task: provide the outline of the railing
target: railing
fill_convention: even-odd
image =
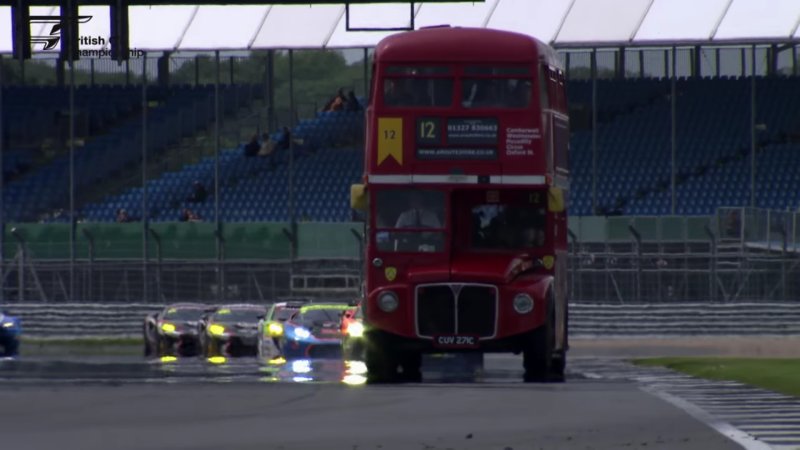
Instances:
[[[621,305],[572,303],[570,307],[570,336],[574,338],[598,338],[611,337],[624,338],[666,336],[701,336],[752,335],[795,336],[800,335],[800,303],[752,303],[718,304],[701,303],[654,305]],[[8,306],[9,312],[21,318],[26,336],[35,338],[142,337],[142,326],[145,315],[159,310],[165,305],[161,303],[74,303],[56,304],[22,303]]]
[[[161,223],[148,225],[147,257],[144,261],[144,226],[139,223],[120,224],[77,224],[74,262],[70,262],[69,224],[20,224],[6,226],[2,283],[5,302],[39,301],[46,302],[85,301],[148,302],[268,298],[329,285],[348,293],[358,291],[363,268],[362,223],[298,223],[295,230],[285,223],[257,223],[223,224],[218,232],[214,223]],[[752,209],[740,211],[743,221],[735,227],[721,220],[735,210],[725,209],[712,218],[655,217],[613,218],[580,218],[570,223],[569,281],[570,299],[577,302],[628,304],[632,303],[800,301],[800,253],[797,249],[797,215]]]

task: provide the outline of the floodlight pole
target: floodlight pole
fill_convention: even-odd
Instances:
[[[215,231],[217,247],[217,301],[224,301],[226,292],[225,291],[222,259],[223,253],[223,248],[221,228],[220,205],[220,198],[221,194],[220,187],[220,128],[221,124],[220,101],[219,91],[220,89],[220,50],[215,50],[215,86],[214,90],[215,126],[214,133],[215,139],[214,148],[215,156],[214,183],[215,213]]]
[[[148,262],[148,203],[147,180],[147,144],[148,140],[147,115],[148,110],[147,89],[147,74],[146,70],[147,54],[146,51],[142,57],[142,144],[141,148],[142,166],[142,246],[142,253],[143,289],[142,294],[144,303],[149,303]]]
[[[676,86],[677,82],[676,75],[676,49],[674,46],[672,49],[671,94],[671,152],[671,214],[675,216],[676,212],[677,201],[676,194],[676,154],[677,150],[676,119],[676,100],[677,90]]]
[[[5,218],[4,211],[4,195],[0,195],[0,304],[4,303],[5,280],[4,263],[5,258],[4,247]],[[3,66],[4,64],[3,55],[0,55],[0,187],[4,186],[5,181],[3,173],[4,171],[3,159],[4,153],[5,126],[3,120],[3,87],[4,83],[3,76]]]
[[[756,207],[756,151],[756,73],[755,44],[751,48],[751,121],[750,125],[751,139],[751,178],[750,182],[751,186],[750,193],[750,206],[754,208]]]
[[[69,287],[69,301],[75,302],[75,280],[76,238],[75,197],[75,157],[74,153],[75,129],[75,70],[73,57],[74,53],[73,46],[75,42],[73,30],[77,30],[77,26],[70,28],[69,40],[67,38],[69,64],[70,68],[69,95],[69,198],[70,242]],[[67,11],[72,11],[72,7],[68,7]]]
[[[597,126],[597,72],[596,49],[592,49],[591,56],[592,97],[592,135],[591,139],[592,153],[592,215],[597,214],[597,137],[598,133]]]
[[[364,91],[364,95],[365,99],[369,99],[369,69],[368,56],[369,58],[368,48],[364,48],[363,72],[363,77],[364,81],[363,85]]]
[[[289,140],[289,158],[288,191],[288,207],[289,219],[292,226],[292,232],[294,232],[295,221],[294,188],[294,151],[295,149],[292,137]],[[293,49],[288,49],[289,65],[289,93],[290,111],[289,126],[290,130],[294,130],[294,117],[295,111],[293,74]]]

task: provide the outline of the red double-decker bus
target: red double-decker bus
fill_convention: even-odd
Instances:
[[[366,211],[366,279],[362,308],[364,320],[365,358],[370,381],[420,380],[421,354],[447,352],[522,352],[525,381],[563,380],[567,347],[567,230],[565,204],[568,187],[568,148],[569,130],[563,70],[553,49],[529,36],[487,29],[439,27],[393,35],[380,42],[375,51],[367,124],[364,183],[352,187],[352,207]]]

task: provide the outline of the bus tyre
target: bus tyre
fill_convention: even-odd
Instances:
[[[422,375],[421,371],[422,357],[420,353],[409,353],[404,355],[401,365],[402,372],[401,377],[402,381],[412,383],[418,383],[422,381]]]
[[[552,298],[549,294],[547,319],[544,324],[534,331],[529,337],[523,350],[524,382],[546,382],[554,380],[553,374],[558,368],[553,366],[557,356],[554,350],[555,344],[555,335],[554,312]]]
[[[364,340],[364,361],[367,368],[367,383],[394,383],[399,381],[398,373],[399,359],[395,350],[385,339],[380,333],[372,333]]]

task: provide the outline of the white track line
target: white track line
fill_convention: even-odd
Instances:
[[[663,391],[642,386],[642,390],[656,396],[678,408],[710,427],[719,433],[740,445],[746,450],[773,450],[770,446],[765,443],[755,440],[752,436],[728,423],[715,418],[694,404]]]

